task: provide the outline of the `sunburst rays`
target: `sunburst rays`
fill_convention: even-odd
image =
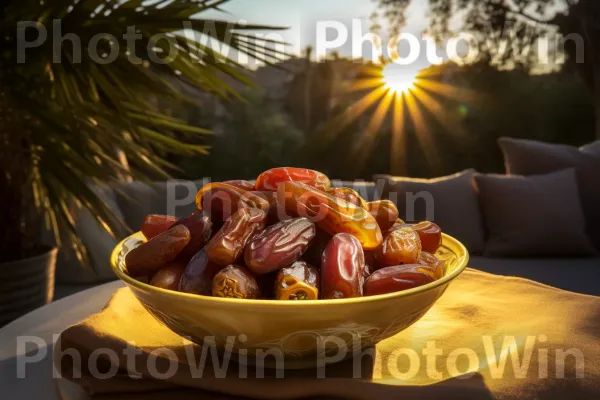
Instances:
[[[362,70],[360,75],[347,89],[348,98],[357,97],[353,102],[331,121],[328,134],[335,136],[354,122],[359,121],[360,136],[352,147],[354,151],[353,158],[354,165],[359,168],[367,162],[379,133],[384,129],[388,129],[392,132],[389,141],[390,172],[396,175],[407,174],[407,132],[413,132],[428,164],[435,167],[439,164],[439,151],[434,136],[433,124],[443,127],[454,139],[459,139],[464,132],[459,115],[454,109],[449,109],[444,99],[449,99],[460,104],[472,100],[475,95],[474,91],[443,83],[440,75],[431,69],[427,69],[411,73],[410,69],[395,78],[388,68],[377,65],[369,65]]]

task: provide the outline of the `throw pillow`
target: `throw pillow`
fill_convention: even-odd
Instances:
[[[195,201],[195,193],[209,180],[191,181],[181,181],[174,180],[166,182],[159,182],[148,184],[141,182],[133,182],[125,184],[120,188],[117,199],[121,210],[128,226],[134,231],[139,230],[144,219],[148,214],[162,214],[173,215],[181,218],[188,215],[196,210]]]
[[[488,234],[485,255],[492,257],[542,257],[565,256],[590,256],[595,254],[595,250],[585,231],[585,221],[578,194],[575,170],[569,169],[549,174],[528,176],[476,175],[475,179],[479,192],[480,200]]]
[[[399,210],[401,218],[408,222],[416,222],[428,220],[438,223],[444,232],[458,239],[473,253],[480,253],[484,251],[485,238],[483,224],[477,195],[472,180],[475,170],[469,170],[450,176],[433,179],[415,179],[399,177],[390,177],[383,189],[383,197],[395,202]]]
[[[528,140],[505,138],[500,138],[499,143],[504,154],[507,174],[522,175],[527,175],[545,174],[569,168],[575,168],[577,176],[578,188],[589,235],[596,248],[600,250],[600,191],[600,157],[584,152],[577,148],[564,145],[552,144]]]
[[[580,148],[581,152],[592,155],[599,156],[600,156],[600,140],[594,142],[584,146]]]

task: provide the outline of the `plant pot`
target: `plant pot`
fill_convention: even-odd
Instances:
[[[54,283],[57,249],[53,248],[38,256],[11,262],[0,263],[0,327],[21,316],[52,301],[54,294]]]

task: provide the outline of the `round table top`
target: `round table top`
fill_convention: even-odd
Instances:
[[[101,310],[116,290],[124,286],[120,280],[92,288],[62,299],[33,311],[0,329],[0,399],[22,399],[59,400],[60,396],[56,386],[56,381],[53,377],[52,355],[53,345],[59,334],[68,327]],[[39,361],[33,362],[36,357]]]

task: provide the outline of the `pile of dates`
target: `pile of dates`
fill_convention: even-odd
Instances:
[[[160,215],[148,215],[140,228],[147,241],[130,251],[125,259],[127,273],[132,277],[143,279],[160,288],[201,295],[245,299],[308,300],[352,298],[401,291],[427,284],[445,275],[445,265],[434,256],[442,241],[441,230],[435,223],[427,222],[409,226],[399,219],[397,207],[388,200],[367,202],[355,191],[349,188],[333,188],[328,177],[318,171],[296,168],[275,168],[262,173],[254,184],[248,181],[231,181],[207,184],[196,195],[197,211],[182,219]]]

